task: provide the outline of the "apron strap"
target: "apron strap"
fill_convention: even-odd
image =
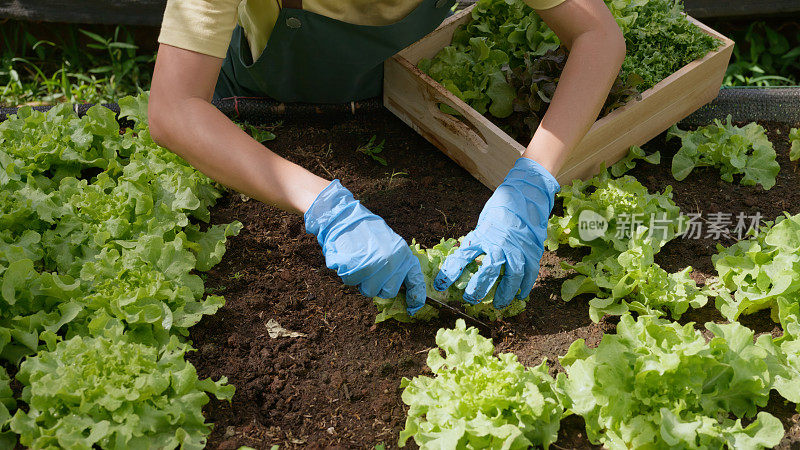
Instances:
[[[282,6],[283,8],[292,9],[297,9],[302,10],[303,8],[302,0],[282,0]]]

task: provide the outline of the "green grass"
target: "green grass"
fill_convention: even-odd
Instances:
[[[0,106],[15,106],[25,104],[53,104],[61,102],[84,103],[113,102],[126,95],[131,95],[149,89],[155,54],[141,52],[135,42],[132,34],[122,26],[100,32],[87,30],[85,26],[72,25],[59,27],[58,39],[49,40],[37,36],[41,31],[26,23],[10,21],[0,26]],[[93,30],[108,27],[92,27]]]

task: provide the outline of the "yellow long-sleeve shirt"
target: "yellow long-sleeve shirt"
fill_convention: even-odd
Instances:
[[[259,56],[265,47],[279,15],[278,0],[168,0],[158,42],[224,59],[233,32],[237,22],[242,26],[252,52],[254,61]],[[306,0],[303,5],[305,10],[353,24],[378,26],[390,24],[399,21],[419,5],[422,0]],[[564,0],[524,0],[527,4],[536,9],[547,9],[561,4]]]

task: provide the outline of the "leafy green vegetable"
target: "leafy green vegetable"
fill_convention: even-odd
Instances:
[[[198,322],[205,315],[213,314],[225,303],[221,297],[212,296],[202,299],[204,288],[200,277],[191,272],[196,266],[194,254],[184,248],[185,242],[179,237],[168,243],[158,236],[146,236],[136,243],[135,247],[119,251],[115,249],[104,249],[93,262],[86,263],[81,270],[80,277],[87,289],[87,295],[81,300],[85,313],[81,318],[92,328],[112,317],[119,319],[130,328],[155,337],[163,336],[173,330],[181,335],[188,335],[187,329]]]
[[[673,203],[671,186],[667,186],[663,193],[650,194],[646,188],[634,178],[628,175],[615,179],[610,177],[608,171],[602,171],[599,175],[586,181],[576,180],[569,186],[563,187],[559,195],[563,200],[564,215],[550,217],[546,246],[551,250],[557,249],[559,244],[567,244],[571,247],[589,247],[593,251],[589,258],[594,261],[607,257],[611,248],[617,253],[628,251],[628,241],[642,225],[652,230],[649,237],[655,252],[681,232],[680,209]],[[588,240],[581,236],[581,223],[585,223],[581,216],[590,214],[598,220],[607,224],[607,229],[598,236]]]
[[[500,50],[492,48],[485,38],[474,37],[469,40],[468,45],[459,50],[451,46],[447,47],[433,60],[421,60],[419,64],[420,69],[438,81],[481,114],[488,112],[497,117],[506,117],[511,114],[514,95],[513,89],[507,83],[501,69],[508,61],[508,55]],[[449,110],[445,112],[455,112]]]
[[[779,299],[780,309],[780,321],[784,331],[783,336],[775,340],[770,348],[772,365],[771,372],[774,378],[772,387],[785,399],[796,404],[797,409],[800,413],[800,303],[789,301],[785,299]]]
[[[422,59],[418,64],[420,69],[479,112],[500,119],[508,118],[515,110],[520,117],[514,117],[507,126],[502,120],[500,124],[521,140],[528,138],[546,110],[566,58],[566,52],[558,49],[561,43],[555,34],[530,7],[520,0],[478,0],[472,12],[472,20],[456,29],[451,43],[431,59]],[[603,115],[622,105],[641,91],[648,89],[683,66],[718,47],[719,43],[690,22],[683,14],[681,4],[675,0],[605,0],[623,32],[628,51],[621,73],[604,108]],[[455,114],[451,108],[442,107],[445,112]]]
[[[267,141],[275,140],[276,136],[268,127],[261,127],[253,125],[247,122],[243,122],[241,123],[235,122],[240,128],[247,133],[257,141],[261,143]]]
[[[608,169],[613,177],[620,177],[630,170],[636,167],[636,160],[642,160],[648,163],[656,165],[660,164],[661,158],[660,152],[658,151],[648,155],[645,152],[640,146],[631,146],[627,155]]]
[[[487,318],[491,320],[496,320],[520,314],[526,307],[527,299],[514,299],[509,306],[501,310],[494,309],[493,300],[498,283],[491,288],[484,300],[475,305],[468,304],[463,301],[463,295],[470,278],[478,271],[481,256],[467,266],[459,278],[447,290],[440,292],[433,289],[433,281],[438,273],[446,258],[455,251],[463,238],[457,239],[444,239],[438,244],[429,249],[424,249],[414,241],[410,247],[419,260],[426,280],[427,292],[428,297],[447,303],[457,304],[464,307],[465,312],[471,316]],[[412,317],[407,314],[405,296],[402,291],[398,296],[392,299],[383,299],[376,296],[373,300],[380,313],[376,316],[376,323],[391,319],[403,322],[409,322],[413,320],[428,321],[438,316],[437,310],[432,306],[427,304]]]
[[[756,411],[767,404],[771,383],[767,360],[770,336],[761,336],[755,344],[752,331],[739,324],[705,324],[714,337],[708,343],[691,323],[684,326],[650,316],[642,316],[635,320],[629,315],[623,315],[614,335],[605,335],[596,349],[589,349],[581,338],[573,343],[561,362],[567,373],[558,375],[558,387],[564,391],[562,398],[568,411],[580,415],[585,419],[589,439],[596,444],[603,444],[612,449],[639,448],[717,448],[754,449],[778,445],[784,434],[781,422],[771,414]],[[756,416],[755,420],[745,427],[740,420]]]
[[[374,161],[378,163],[383,166],[387,166],[387,162],[385,158],[379,155],[384,149],[385,139],[376,144],[376,137],[374,134],[367,143],[359,146],[355,151],[368,156]]]
[[[480,336],[474,326],[467,329],[463,320],[459,319],[454,330],[440,329],[436,336],[437,347],[429,352],[427,362],[435,378],[420,376],[410,380],[404,377],[400,386],[404,388],[402,396],[403,402],[410,406],[405,428],[400,435],[399,444],[402,448],[412,436],[421,449],[458,448],[483,448],[524,449],[536,446],[547,447],[556,441],[563,409],[557,397],[553,378],[549,376],[546,361],[533,368],[526,368],[517,361],[516,355],[507,352],[493,357],[494,347],[491,340]]]
[[[589,303],[589,316],[595,322],[599,322],[604,315],[621,315],[633,310],[639,314],[662,315],[667,312],[676,320],[690,307],[697,308],[704,306],[708,299],[689,276],[692,268],[688,267],[676,273],[668,273],[654,262],[654,248],[646,237],[648,230],[643,227],[637,235],[629,241],[629,248],[615,257],[611,256],[596,262],[583,261],[573,266],[564,266],[573,269],[579,274],[563,283],[561,293],[563,299],[568,302],[578,295],[588,293],[596,295]]]
[[[792,128],[790,131],[789,138],[791,144],[790,153],[790,161],[797,161],[800,157],[800,129],[796,128]]]
[[[21,400],[28,404],[28,411],[18,410],[10,422],[11,429],[20,435],[20,443],[33,449],[58,447],[90,450],[94,445],[109,449],[140,448],[203,448],[210,428],[205,422],[201,409],[208,401],[207,391],[220,399],[231,399],[234,387],[226,385],[225,377],[218,382],[198,380],[195,368],[183,358],[188,348],[174,337],[161,349],[132,342],[118,328],[98,337],[74,337],[23,361],[17,377],[24,386]]]
[[[798,292],[800,292],[800,214],[796,215],[778,217],[772,226],[762,227],[758,235],[750,239],[740,241],[727,248],[717,245],[718,254],[712,256],[712,261],[718,273],[719,281],[731,294],[724,293],[717,298],[716,305],[723,315],[730,320],[736,320],[741,314],[749,314],[762,309],[771,308],[773,320],[778,321],[781,314],[779,300],[784,299],[790,303],[798,303]]]
[[[37,352],[39,348],[40,334],[45,331],[56,332],[64,325],[72,321],[83,310],[80,301],[83,295],[79,282],[68,276],[36,271],[33,262],[29,259],[19,259],[4,267],[0,265],[0,269],[5,269],[0,276],[1,287],[0,304],[0,358],[17,365],[23,357]]]
[[[154,144],[147,127],[147,96],[120,99],[121,115],[133,121],[133,127],[122,132],[112,111],[96,105],[81,119],[65,104],[42,114],[25,107],[0,125],[0,358],[16,366],[26,357],[17,376],[25,386],[22,399],[28,406],[17,411],[7,432],[6,419],[14,406],[4,370],[0,375],[0,448],[13,447],[20,433],[23,445],[35,448],[83,448],[202,447],[209,430],[200,412],[209,391],[221,398],[230,398],[233,387],[198,379],[193,367],[185,361],[187,328],[223,305],[222,297],[205,296],[202,281],[193,271],[209,269],[223,258],[226,237],[237,235],[242,224],[204,226],[210,220],[209,208],[221,194],[214,183],[171,152]]]
[[[652,87],[687,64],[704,56],[719,47],[720,43],[688,20],[683,13],[683,3],[676,0],[631,0],[622,11],[634,18],[629,26],[622,28],[626,43],[627,55],[622,66],[623,78],[635,73],[643,80],[639,88],[643,91]],[[624,3],[617,1],[607,3]]]
[[[5,369],[0,366],[0,445],[4,448],[14,448],[17,442],[16,435],[8,429],[8,422],[11,418],[11,414],[16,408],[16,401],[13,397],[13,393],[10,387],[10,379]]]
[[[765,129],[756,123],[751,123],[741,127],[733,126],[729,115],[725,124],[716,119],[714,124],[699,128],[694,131],[681,130],[675,125],[667,132],[667,140],[676,137],[681,139],[681,148],[673,158],[672,173],[676,180],[683,180],[697,167],[707,166],[720,168],[722,179],[733,183],[733,175],[744,174],[740,184],[745,185],[761,184],[766,191],[775,185],[777,175],[780,169],[773,146],[766,135]]]

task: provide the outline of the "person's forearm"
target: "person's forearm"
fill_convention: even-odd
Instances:
[[[540,125],[523,155],[537,161],[551,173],[557,175],[571,150],[575,148],[597,119],[611,87],[619,72],[625,53],[624,41],[620,42],[621,36],[613,33],[599,31],[582,34],[572,43],[569,57],[561,76],[553,99]]]
[[[280,157],[257,142],[237,126],[206,100],[194,96],[174,102],[162,101],[151,110],[151,126],[158,143],[182,157],[190,164],[211,178],[254,199],[288,210],[304,213],[329,182],[299,166]]]

